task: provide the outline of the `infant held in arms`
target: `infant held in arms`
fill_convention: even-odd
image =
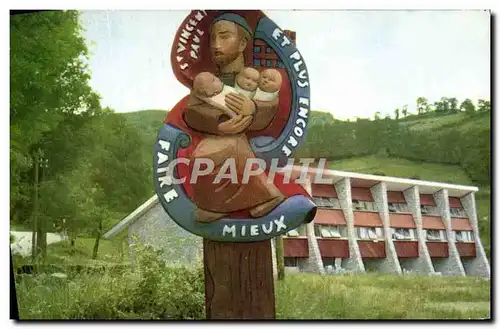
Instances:
[[[232,93],[239,93],[255,100],[262,101],[271,101],[277,99],[282,82],[282,78],[280,72],[275,69],[267,69],[260,74],[256,69],[247,67],[243,69],[236,77],[235,82],[235,87],[224,85],[221,80],[211,73],[207,72],[202,72],[195,77],[193,84],[193,91],[196,96],[207,103],[218,108],[230,117],[236,116],[236,113],[229,109],[225,103],[225,95]]]

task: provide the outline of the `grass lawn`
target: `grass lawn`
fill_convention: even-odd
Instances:
[[[127,243],[124,243],[122,247],[119,240],[107,240],[101,239],[97,258],[94,260],[92,257],[95,238],[80,237],[76,239],[74,253],[72,253],[70,242],[69,240],[61,241],[47,246],[47,257],[44,263],[58,265],[85,265],[118,264],[129,262],[129,249]],[[17,266],[24,264],[31,264],[31,257],[22,258],[20,257],[14,257],[14,265]]]
[[[360,275],[344,276],[321,276],[313,274],[287,274],[284,281],[276,282],[277,317],[281,319],[485,319],[490,317],[490,281],[468,277],[436,277],[396,276],[369,273]]]
[[[388,176],[408,178],[419,176],[421,180],[467,185],[473,185],[470,180],[465,171],[458,166],[450,165],[427,163],[421,163],[404,159],[372,156],[354,158],[342,160],[329,161],[329,168],[336,170],[364,173],[370,174],[383,173]]]
[[[275,281],[276,311],[277,319],[425,319],[486,319],[490,317],[490,281],[469,277],[426,277],[385,275],[372,273],[340,276],[332,276],[302,273],[288,273],[283,281]],[[174,271],[156,270],[146,282],[141,277],[141,272],[122,274],[113,274],[109,273],[82,275],[63,280],[46,276],[25,276],[17,282],[16,287],[21,319],[63,319],[67,318],[90,319],[140,319],[163,318],[166,311],[173,319],[186,319],[179,312],[191,314],[190,318],[204,319],[204,297],[203,272],[190,270],[181,272],[176,275]],[[155,287],[153,291],[148,290],[148,286]]]
[[[70,241],[63,241],[53,244],[48,247],[48,254],[62,258],[66,260],[75,261],[79,263],[94,262],[122,263],[123,261],[127,261],[129,257],[128,252],[129,251],[127,243],[125,243],[120,247],[120,241],[100,239],[100,241],[98,254],[96,260],[91,260],[92,257],[95,240],[94,238],[88,238],[82,237],[76,239],[76,251],[74,255],[71,255]]]
[[[464,113],[459,113],[455,114],[448,115],[431,118],[423,118],[419,120],[409,121],[408,123],[410,130],[421,131],[431,129],[435,130],[441,128],[452,125],[456,125],[460,123],[469,119],[469,117]]]

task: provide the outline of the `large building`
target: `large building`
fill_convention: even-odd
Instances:
[[[311,170],[308,175],[309,183],[305,185],[319,208],[313,222],[288,232],[284,240],[285,266],[304,271],[324,272],[328,267],[362,272],[370,270],[400,274],[406,271],[421,274],[426,274],[490,276],[490,267],[480,240],[474,194],[478,189],[474,187],[345,172],[329,170],[323,171],[323,177],[333,179],[333,185],[314,184],[315,171]]]
[[[442,275],[473,276],[490,277],[490,267],[480,240],[474,193],[479,189],[475,187],[330,170],[322,171],[322,177],[332,179],[332,184],[315,184],[316,169],[310,169],[305,186],[319,208],[313,221],[287,233],[284,239],[285,266],[290,270],[324,273],[332,269],[359,272],[376,271],[399,274],[409,271],[416,274],[431,275],[438,273]],[[135,235],[143,242],[165,251],[166,260],[190,263],[201,258],[202,240],[176,225],[167,215],[159,203],[157,197],[153,197],[105,234],[105,238],[111,238],[127,230],[131,244]],[[276,273],[276,259],[273,251],[273,261]]]

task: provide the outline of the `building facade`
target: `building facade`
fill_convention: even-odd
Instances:
[[[439,274],[464,276],[469,275],[490,277],[490,267],[479,236],[477,217],[474,194],[478,189],[473,187],[397,178],[327,170],[323,171],[322,176],[332,180],[332,184],[315,184],[316,171],[309,171],[306,187],[319,209],[312,223],[304,225],[295,230],[289,231],[284,239],[285,266],[291,270],[318,272],[346,270],[362,272],[367,271],[378,271],[397,274],[408,272],[429,275]]]
[[[304,186],[319,208],[313,221],[287,233],[283,240],[284,246],[285,266],[287,270],[322,273],[328,272],[351,271],[355,272],[376,271],[397,274],[411,273],[425,275],[446,275],[490,277],[490,266],[480,240],[474,194],[478,189],[474,187],[329,170],[322,171],[322,177],[331,180],[332,184],[316,183],[316,169],[310,169]],[[161,206],[158,197],[154,196],[105,234],[104,238],[110,239],[127,231],[129,243],[142,242],[164,251],[166,261],[193,264],[201,259],[202,239],[184,230],[171,220]],[[276,274],[275,242],[272,241],[274,270]],[[292,169],[294,175],[301,171]]]

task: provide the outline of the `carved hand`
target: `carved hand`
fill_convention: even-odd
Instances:
[[[253,118],[253,116],[243,116],[239,114],[239,115],[236,116],[226,121],[219,124],[218,127],[219,131],[225,134],[237,134],[243,131],[251,125]]]
[[[236,113],[244,116],[253,115],[255,112],[255,103],[251,99],[246,96],[236,93],[231,93],[225,96],[225,100],[226,106],[230,109]]]

